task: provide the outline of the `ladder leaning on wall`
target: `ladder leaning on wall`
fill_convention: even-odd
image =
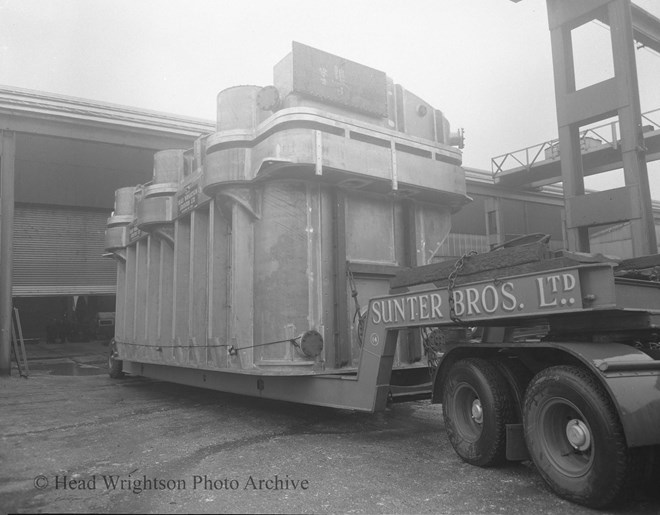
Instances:
[[[12,348],[16,362],[18,367],[19,375],[26,378],[28,377],[29,371],[27,356],[24,341],[21,323],[18,308],[13,307],[12,332]]]

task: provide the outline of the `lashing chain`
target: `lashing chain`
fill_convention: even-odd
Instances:
[[[453,322],[464,327],[469,325],[463,321],[456,315],[454,293],[455,283],[458,276],[465,264],[466,259],[474,255],[478,254],[476,251],[472,250],[462,255],[455,263],[454,267],[448,278],[448,297],[450,312],[450,317]]]
[[[439,328],[427,328],[420,328],[422,342],[427,358],[428,371],[431,378],[435,376],[435,371],[439,365],[441,357],[443,353],[443,346],[446,341],[445,335],[443,333]]]
[[[347,274],[351,291],[351,295],[354,301],[355,309],[353,319],[353,323],[357,322],[357,333],[359,345],[362,346],[364,332],[366,324],[366,319],[367,313],[361,313],[361,308],[358,299],[358,293],[353,274],[349,266],[347,264]]]

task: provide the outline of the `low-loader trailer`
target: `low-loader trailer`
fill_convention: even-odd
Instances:
[[[198,138],[193,149],[157,153],[151,183],[118,190],[106,234],[106,249],[118,262],[116,329],[109,360],[110,375],[132,374],[201,387],[272,399],[373,412],[385,409],[388,402],[427,395],[442,406],[447,434],[459,457],[483,468],[511,460],[531,459],[552,489],[563,497],[592,507],[606,506],[624,495],[638,478],[658,473],[660,438],[660,257],[650,256],[622,261],[588,254],[550,251],[543,235],[515,241],[494,250],[441,262],[436,259],[450,228],[450,215],[468,201],[460,155],[461,133],[452,133],[442,113],[389,79],[383,73],[296,43],[291,54],[275,67],[274,86],[242,86],[223,91],[218,97],[218,131]]]

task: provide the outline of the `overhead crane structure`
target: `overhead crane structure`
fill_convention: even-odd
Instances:
[[[521,149],[505,153],[491,159],[491,174],[497,185],[512,189],[535,189],[561,181],[561,165],[559,139],[552,139]],[[580,130],[580,142],[584,176],[589,176],[623,168],[619,122],[616,120]],[[647,163],[660,159],[660,108],[642,113],[642,129]]]
[[[492,163],[496,183],[510,187],[533,187],[561,180],[564,189],[566,242],[568,249],[589,252],[589,227],[629,221],[632,235],[632,256],[640,256],[657,253],[657,246],[647,168],[647,159],[657,159],[660,154],[660,130],[654,117],[658,112],[641,113],[634,42],[660,53],[660,19],[627,0],[546,0],[551,37],[559,140],[493,158]],[[613,77],[577,90],[572,40],[572,30],[595,20],[608,24],[610,31],[614,73]],[[624,187],[586,194],[583,177],[623,167],[625,183]],[[612,131],[607,143],[591,147],[585,144],[591,135],[603,133],[588,126],[614,117],[616,121],[607,125]],[[538,159],[547,150],[559,150],[559,159]],[[520,163],[518,167],[505,169],[506,161]]]

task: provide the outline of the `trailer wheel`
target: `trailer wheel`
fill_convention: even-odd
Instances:
[[[555,366],[542,371],[533,378],[526,392],[523,411],[526,444],[533,460],[542,477],[558,495],[574,502],[593,508],[602,508],[616,501],[631,489],[637,467],[633,462],[633,455],[627,447],[623,430],[614,406],[603,386],[586,370],[572,366]]]
[[[114,338],[110,343],[109,347],[108,362],[108,366],[109,376],[114,379],[120,378],[124,376],[123,369],[123,364],[122,360],[118,359],[118,354]]]
[[[493,466],[505,462],[506,442],[506,424],[514,422],[513,399],[505,379],[495,366],[481,358],[470,358],[461,360],[452,365],[448,372],[443,389],[443,412],[445,425],[449,440],[459,457],[468,463],[483,467]]]

